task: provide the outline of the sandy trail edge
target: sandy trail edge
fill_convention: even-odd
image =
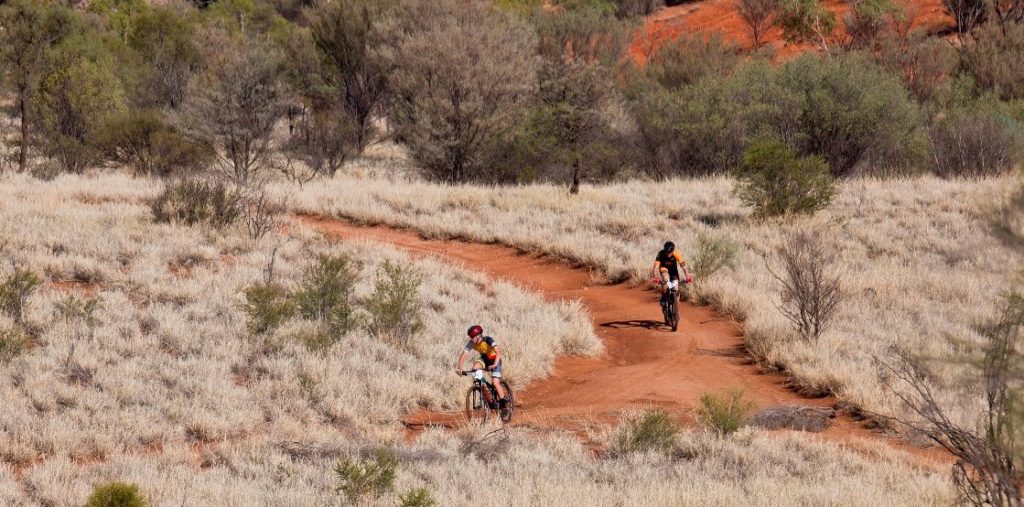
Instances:
[[[390,244],[417,256],[430,256],[535,291],[547,300],[580,300],[594,323],[595,329],[606,348],[602,357],[557,357],[552,375],[517,389],[517,411],[513,425],[572,431],[586,440],[591,428],[617,421],[624,411],[658,406],[677,413],[689,413],[696,406],[702,393],[739,387],[759,408],[778,405],[832,406],[836,398],[805,398],[788,389],[783,375],[760,373],[743,350],[742,326],[708,308],[682,304],[679,331],[674,333],[660,325],[661,314],[654,291],[600,283],[587,269],[573,267],[545,256],[523,254],[505,246],[421,238],[416,232],[384,226],[360,226],[343,220],[314,215],[297,215],[295,220],[330,237],[346,240],[364,240]],[[824,439],[866,451],[865,441],[884,441],[891,446],[910,453],[914,462],[931,467],[948,467],[954,459],[939,448],[919,448],[885,434],[865,428],[849,416],[841,413],[827,430],[819,434]],[[402,420],[412,430],[433,426],[455,427],[463,423],[462,414],[416,411]]]

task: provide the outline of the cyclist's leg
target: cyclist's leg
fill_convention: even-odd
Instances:
[[[668,276],[668,280],[678,282],[680,278],[678,269],[674,269],[669,271]],[[675,298],[678,302],[679,291],[677,289]]]
[[[499,359],[494,369],[490,371],[491,382],[497,392],[499,399],[502,400],[506,399],[507,394],[501,381],[502,375],[502,360]]]
[[[670,274],[669,269],[665,267],[661,267],[659,271],[660,271],[660,275],[663,283],[661,284],[660,289],[663,294],[667,291],[667,284],[670,280]]]

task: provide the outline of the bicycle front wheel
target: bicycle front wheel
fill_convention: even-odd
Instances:
[[[489,416],[490,409],[487,404],[482,398],[480,389],[473,387],[467,391],[465,399],[465,412],[466,416],[469,421],[475,421],[486,422]]]
[[[669,304],[669,309],[667,313],[669,318],[669,324],[673,333],[677,330],[679,321],[678,304],[675,299],[676,298],[671,298]]]
[[[507,400],[505,410],[501,417],[502,421],[506,423],[511,421],[515,408],[515,402],[513,390],[503,378],[501,382],[506,394],[506,398]]]

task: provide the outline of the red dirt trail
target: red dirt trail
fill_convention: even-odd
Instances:
[[[423,239],[415,232],[380,226],[363,227],[342,220],[302,215],[297,220],[332,237],[348,240],[367,240],[390,244],[417,256],[432,256],[536,292],[548,300],[580,300],[588,312],[606,351],[599,357],[558,357],[551,375],[516,390],[517,411],[512,425],[571,430],[585,439],[589,428],[617,421],[625,410],[656,406],[682,414],[697,406],[701,394],[740,387],[759,408],[779,405],[832,406],[837,400],[831,397],[813,399],[800,396],[787,388],[785,376],[760,373],[744,351],[740,325],[708,308],[682,304],[679,331],[674,333],[662,326],[656,291],[602,284],[586,268],[575,268],[547,257],[520,253],[510,247],[446,240]],[[854,444],[859,440],[885,440],[893,446],[912,453],[921,464],[947,466],[951,457],[937,449],[920,449],[876,431],[866,429],[847,415],[839,415],[821,436],[828,440]],[[411,429],[433,426],[453,427],[464,422],[463,414],[419,411],[402,420]],[[514,365],[509,365],[510,377],[514,380]]]

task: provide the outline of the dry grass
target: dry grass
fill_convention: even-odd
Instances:
[[[51,280],[75,280],[104,299],[94,334],[53,314],[54,302],[65,296],[51,284],[30,299],[27,321],[41,332],[31,349],[0,367],[0,394],[6,405],[0,416],[0,505],[80,505],[96,483],[117,480],[136,483],[154,505],[333,505],[341,502],[331,470],[339,458],[382,445],[393,447],[400,460],[397,491],[426,486],[443,505],[491,504],[496,493],[502,504],[627,505],[669,504],[766,505],[816,504],[887,505],[949,504],[952,497],[946,474],[899,465],[904,458],[872,444],[852,452],[799,435],[747,432],[742,438],[721,440],[686,432],[673,453],[596,457],[574,437],[520,428],[487,436],[491,428],[472,427],[457,433],[427,431],[413,446],[404,445],[397,418],[405,409],[422,404],[442,409],[455,405],[465,382],[448,372],[468,318],[485,322],[506,345],[510,373],[522,383],[546,374],[555,354],[596,352],[599,347],[589,323],[574,304],[550,304],[512,287],[426,259],[411,264],[428,276],[422,294],[428,310],[426,331],[412,344],[377,343],[360,330],[322,353],[308,350],[297,338],[309,325],[292,321],[266,340],[248,336],[238,304],[243,287],[260,279],[270,251],[287,239],[279,234],[254,243],[241,231],[214,232],[152,223],[146,202],[160,190],[155,182],[113,176],[96,178],[62,177],[50,184],[10,175],[0,179],[0,270],[17,261]],[[391,251],[367,244],[331,244],[294,227],[274,263],[277,280],[290,285],[318,252],[345,252],[362,262],[358,295],[368,294],[375,265],[385,259],[409,262]],[[395,505],[393,493],[371,505]]]
[[[372,339],[365,331],[353,332],[325,352],[308,350],[299,338],[310,326],[294,320],[266,339],[249,336],[238,305],[243,287],[260,280],[271,250],[279,244],[274,275],[283,284],[295,284],[304,266],[323,251],[345,252],[360,261],[362,276],[356,296],[369,295],[377,265],[385,260],[411,262],[388,249],[366,244],[330,244],[297,228],[290,238],[279,236],[252,243],[240,230],[226,233],[154,224],[144,201],[158,192],[155,182],[117,177],[60,179],[50,184],[13,176],[0,182],[0,237],[4,245],[0,271],[19,264],[52,281],[72,280],[90,284],[103,300],[94,337],[88,337],[79,322],[68,323],[52,314],[55,303],[65,295],[51,286],[30,299],[26,318],[30,327],[42,330],[30,351],[3,365],[0,393],[7,407],[0,415],[0,459],[22,467],[46,457],[47,462],[108,460],[161,448],[189,456],[191,445],[248,440],[252,434],[267,434],[276,441],[301,440],[311,432],[345,438],[396,438],[399,414],[410,407],[456,408],[466,381],[449,372],[470,321],[481,322],[505,344],[511,378],[524,384],[549,373],[555,355],[599,353],[601,347],[582,309],[575,303],[544,304],[537,296],[431,260],[412,262],[412,267],[424,273],[425,330],[413,342],[391,343]]]
[[[902,411],[880,380],[874,357],[885,357],[890,346],[897,345],[929,357],[943,359],[954,356],[979,339],[973,328],[1024,267],[1023,252],[995,236],[980,207],[1014,182],[1007,178],[973,182],[944,180],[928,177],[898,180],[847,180],[832,206],[816,217],[755,221],[731,194],[731,181],[722,178],[654,183],[637,182],[584,187],[579,196],[571,198],[563,187],[543,185],[503,188],[434,185],[405,179],[373,179],[348,176],[296,195],[293,205],[298,211],[323,213],[369,223],[383,223],[416,229],[429,237],[451,237],[507,244],[523,250],[544,252],[598,268],[612,280],[645,280],[654,255],[664,240],[674,239],[685,255],[694,251],[694,242],[701,233],[726,236],[741,245],[735,268],[700,282],[696,296],[743,320],[748,348],[766,365],[785,369],[807,393],[833,393],[864,408],[890,415]],[[787,231],[816,228],[838,249],[847,298],[832,326],[816,344],[793,339],[794,332],[775,306],[778,300],[776,283],[766,269]],[[938,379],[945,382],[941,395],[962,420],[972,419],[978,400],[955,366],[941,366]],[[953,336],[969,345],[954,343]]]

